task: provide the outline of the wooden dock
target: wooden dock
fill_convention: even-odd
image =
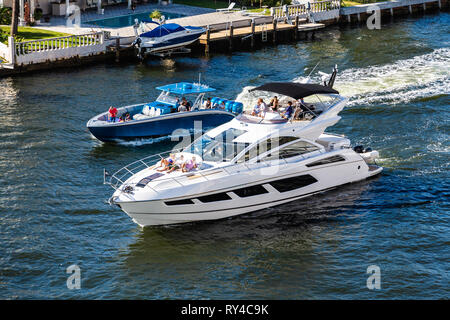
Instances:
[[[249,26],[235,27],[231,25],[225,30],[221,30],[211,31],[209,28],[206,33],[199,38],[199,43],[205,47],[205,52],[207,55],[210,51],[210,46],[213,45],[219,51],[223,50],[224,47],[228,46],[228,50],[232,51],[235,46],[233,44],[239,41],[240,43],[239,47],[242,47],[243,42],[248,39],[251,48],[255,48],[256,42],[261,43],[271,42],[274,44],[278,41],[279,35],[285,38],[297,40],[299,39],[299,34],[310,33],[325,27],[325,24],[319,23],[308,23],[306,19],[302,19],[296,17],[294,23],[280,22],[276,20],[272,20],[272,23],[267,23],[257,24],[253,21]]]

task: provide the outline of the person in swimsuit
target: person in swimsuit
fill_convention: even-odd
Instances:
[[[180,169],[185,165],[184,160],[184,156],[182,155],[177,159],[175,160],[173,164],[172,164],[167,172],[168,173],[170,173],[176,170]]]
[[[163,168],[156,171],[161,172],[168,170],[172,167],[175,162],[175,154],[170,154],[170,157],[167,159],[162,159],[160,162],[160,166],[158,167],[163,167]]]
[[[185,161],[187,162],[182,165],[182,170],[183,172],[187,172],[192,171],[192,170],[197,168],[198,167],[197,165],[195,156],[193,156],[191,160]]]

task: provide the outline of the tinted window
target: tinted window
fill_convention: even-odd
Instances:
[[[319,150],[320,149],[316,146],[307,142],[303,141],[299,141],[285,147],[280,150],[280,155],[284,158],[288,158],[315,151]]]
[[[318,181],[316,179],[310,175],[300,175],[302,176],[293,177],[275,181],[269,183],[270,185],[280,192],[285,192],[304,187],[314,183]]]
[[[225,193],[217,193],[219,194],[214,194],[201,197],[198,197],[198,201],[199,200],[204,203],[206,203],[218,201],[229,200],[232,198]]]
[[[339,155],[330,157],[317,161],[310,163],[305,166],[310,167],[311,167],[323,165],[331,163],[345,161],[345,158]]]
[[[253,186],[234,190],[232,191],[240,197],[248,197],[266,193],[268,193],[268,191],[261,185],[255,185],[257,186]]]
[[[244,156],[240,158],[237,162],[239,163],[242,162],[247,161],[264,153],[274,148],[278,148],[280,146],[298,139],[299,138],[287,136],[283,136],[281,137],[276,137],[268,139],[262,142],[255,146],[251,149],[246,152]]]
[[[185,199],[181,200],[167,201],[164,203],[169,206],[179,205],[194,204],[194,202],[190,199]]]

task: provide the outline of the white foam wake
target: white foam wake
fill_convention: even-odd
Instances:
[[[391,64],[370,66],[363,68],[352,68],[338,72],[335,87],[342,95],[350,98],[349,106],[356,105],[378,103],[388,103],[392,104],[403,103],[417,99],[430,97],[450,93],[450,48],[439,48],[430,53],[407,59],[397,61]],[[241,93],[237,96],[236,100],[242,102],[247,109],[255,103],[256,99],[260,96],[265,99],[269,99],[271,95],[265,93],[262,97],[260,92],[247,92],[253,87],[245,87]],[[313,75],[311,83],[321,83],[320,75]],[[291,80],[295,82],[300,82],[305,78],[299,77]]]

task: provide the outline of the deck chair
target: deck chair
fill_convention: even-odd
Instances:
[[[231,12],[234,8],[236,4],[235,2],[231,2],[229,6],[226,8],[220,9],[216,9],[217,12]]]

